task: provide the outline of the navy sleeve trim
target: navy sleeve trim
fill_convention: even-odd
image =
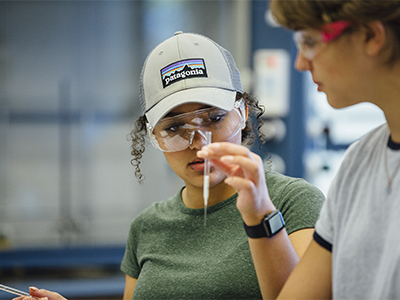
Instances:
[[[331,252],[332,252],[332,244],[331,244],[325,240],[314,231],[313,237],[316,242],[321,246],[327,250]]]
[[[388,141],[387,145],[389,145],[387,146],[393,150],[400,150],[400,143],[397,143],[392,140],[391,136],[390,134]]]

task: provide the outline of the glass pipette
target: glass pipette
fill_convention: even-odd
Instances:
[[[207,214],[207,209],[209,194],[209,188],[210,176],[209,178],[210,170],[210,163],[207,157],[204,161],[204,169],[203,188],[204,208],[204,226],[206,226]],[[211,144],[212,132],[208,131],[207,130],[205,134],[206,138],[206,145],[207,145]]]
[[[16,295],[23,296],[30,296],[30,294],[26,292],[22,291],[19,290],[2,284],[0,284],[0,290],[2,290],[9,293]]]

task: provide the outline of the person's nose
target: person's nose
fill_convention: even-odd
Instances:
[[[205,145],[207,144],[205,134],[199,130],[197,130],[192,132],[190,142],[189,148],[193,150],[194,149],[200,149]]]
[[[296,70],[301,71],[306,71],[311,69],[311,61],[304,56],[300,51],[297,51],[297,53],[295,61],[295,66]]]

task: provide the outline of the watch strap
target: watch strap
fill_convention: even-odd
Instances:
[[[247,236],[251,238],[258,238],[267,237],[266,231],[263,223],[264,221],[264,217],[263,220],[260,224],[253,226],[247,226],[244,222],[244,226]]]

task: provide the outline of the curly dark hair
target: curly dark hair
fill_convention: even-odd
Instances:
[[[251,146],[258,137],[261,141],[260,148],[265,142],[264,134],[260,130],[263,124],[262,116],[265,110],[264,106],[260,105],[258,99],[245,92],[243,93],[237,93],[236,100],[243,99],[248,109],[249,113],[245,128],[242,131],[242,145]],[[147,137],[146,126],[147,120],[144,114],[138,118],[134,124],[134,129],[129,133],[129,138],[132,142],[131,147],[131,154],[132,156],[131,163],[135,169],[134,175],[141,184],[145,177],[142,173],[140,167],[141,160],[145,151],[146,137]]]

